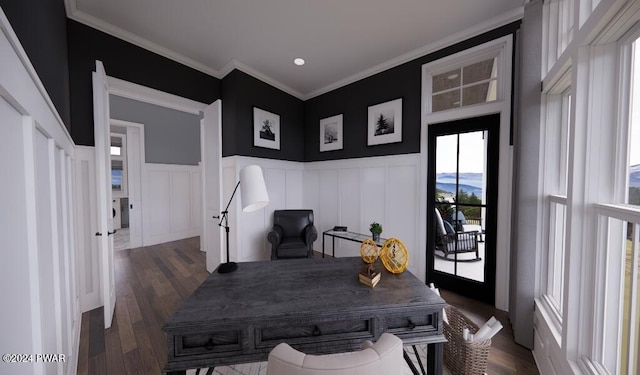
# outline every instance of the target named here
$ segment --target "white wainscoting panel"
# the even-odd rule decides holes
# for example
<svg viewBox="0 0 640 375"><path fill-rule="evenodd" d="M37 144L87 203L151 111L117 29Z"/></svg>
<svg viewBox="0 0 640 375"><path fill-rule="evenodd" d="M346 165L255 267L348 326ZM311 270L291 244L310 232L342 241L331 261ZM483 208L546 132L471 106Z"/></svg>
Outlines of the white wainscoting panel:
<svg viewBox="0 0 640 375"><path fill-rule="evenodd" d="M395 237L401 239L408 247L410 254L409 269L421 279L425 280L425 250L419 248L420 237L425 231L419 231L417 223L420 209L419 196L420 154L403 155L305 163L304 168L303 198L306 206L314 209L316 224L320 237L313 247L318 251L322 250L322 232L338 225L346 226L352 231L369 234L369 224L374 221L379 222L383 227L382 237ZM359 256L359 244L351 241L336 241L335 256ZM325 251L331 255L331 240L327 238Z"/></svg>
<svg viewBox="0 0 640 375"><path fill-rule="evenodd" d="M533 355L541 375L546 374L552 375L561 374L569 374L574 373L565 358L565 351L563 351L558 341L562 339L562 335L546 322L551 320L550 316L546 314L545 307L538 301L536 301L536 308L534 314L534 346Z"/></svg>
<svg viewBox="0 0 640 375"><path fill-rule="evenodd" d="M3 338L0 342L0 350L4 353L64 353L67 360L63 363L32 362L18 365L4 364L1 371L16 374L76 374L80 327L80 314L76 272L77 258L74 243L76 231L72 217L75 209L72 183L73 179L74 145L69 134L4 14L0 8L0 54L2 61L0 72L0 138L2 142L0 149L0 169L4 178L1 198L0 221L0 236L3 240L0 267L0 290L5 308L0 309L0 330Z"/></svg>
<svg viewBox="0 0 640 375"><path fill-rule="evenodd" d="M192 199L190 203L191 205L191 223L197 230L200 234L202 230L202 212L203 204L201 204L201 198L199 199ZM191 193L191 197L202 197L201 193L202 189L202 182L201 180L202 176L201 171L199 166L198 170L190 174L191 184L190 183Z"/></svg>
<svg viewBox="0 0 640 375"><path fill-rule="evenodd" d="M192 180L189 172L185 171L177 171L172 174L171 183L171 194L170 198L171 206L170 213L171 223L170 227L172 231L179 232L188 230L191 226L191 211L192 207L191 203L191 184Z"/></svg>
<svg viewBox="0 0 640 375"><path fill-rule="evenodd" d="M419 236L418 226L419 212L422 208L416 203L419 202L418 185L419 167L416 165L406 165L389 168L387 172L387 199L384 231L402 240L408 249L419 249ZM420 268L416 261L422 261L427 258L416 257L417 251L410 258L408 269L415 274ZM421 249L420 254L425 254L426 249Z"/></svg>
<svg viewBox="0 0 640 375"><path fill-rule="evenodd" d="M362 187L359 168L343 168L339 170L339 207L338 216L340 219L340 225L359 229L363 227L361 212L362 203L361 198ZM340 249L337 255L352 256L359 256L360 245L351 241L340 240L336 247ZM323 246L321 241L318 246ZM330 225L329 229L336 225ZM367 231L362 233L368 233L368 227Z"/></svg>
<svg viewBox="0 0 640 375"><path fill-rule="evenodd" d="M304 174L302 169L286 169L286 207L294 207L300 205L300 202L303 202L303 189L300 187L303 186L303 178Z"/></svg>
<svg viewBox="0 0 640 375"><path fill-rule="evenodd" d="M339 194L340 190L339 179L339 171L335 169L321 169L319 172L319 209L314 212L315 224L320 237L322 232L330 228L333 228L340 220L339 216L340 198Z"/></svg>
<svg viewBox="0 0 640 375"><path fill-rule="evenodd" d="M27 211L25 207L28 200L34 199L27 189L28 184L26 167L28 163L23 137L23 119L21 114L0 95L0 110L2 142L0 149L0 168L4 176L11 176L12 183L4 184L2 190L0 217L0 235L2 239L2 260L0 264L0 291L3 297L3 308L0 312L0 330L4 338L0 343L0 350L7 354L12 350L31 350L40 335L39 328L39 306L32 305L34 286L37 298L39 284L32 285L32 280L37 278L32 269L37 269L37 256L34 260L30 255L29 236L34 234L29 232ZM16 373L25 374L33 372L33 365L23 364L15 369ZM38 325L31 325L34 309Z"/></svg>
<svg viewBox="0 0 640 375"><path fill-rule="evenodd" d="M314 211L314 216L318 214L321 208L320 195L320 170L312 170L304 169L303 188L303 201L307 207ZM320 245L314 244L314 248L317 250L321 250L321 243L320 241ZM319 240L321 241L321 231L319 230Z"/></svg>
<svg viewBox="0 0 640 375"><path fill-rule="evenodd" d="M265 208L253 213L241 213L240 197L235 197L230 209L231 259L238 262L270 259L270 245L266 239L273 222L273 211L279 209L307 208L314 210L315 222L319 236L314 245L315 251L322 251L322 232L338 225L346 225L350 230L366 233L372 220L383 224L383 236L400 238L410 250L410 270L424 280L425 268L424 250L418 249L419 239L417 220L420 207L418 203L420 155L408 155L303 163L236 156L223 158L223 203L227 203L242 167L253 164L262 166L271 203ZM336 256L359 256L359 244L348 241L336 241ZM331 254L331 240L326 244L326 251Z"/></svg>
<svg viewBox="0 0 640 375"><path fill-rule="evenodd" d="M42 348L47 353L55 353L58 336L56 329L58 317L55 312L57 296L54 287L57 278L63 275L57 274L54 268L54 258L57 254L57 246L55 234L57 230L57 223L54 210L56 202L54 201L55 187L50 178L51 168L54 163L49 147L49 139L41 131L36 130L34 135L36 186L36 200L38 239L38 249L41 313L42 339ZM53 373L54 368L49 364L44 366L46 373Z"/></svg>
<svg viewBox="0 0 640 375"><path fill-rule="evenodd" d="M200 171L199 166L194 166L144 163L143 168L142 188L143 192L143 245L147 246L196 236L200 235L199 212L194 212L194 207L199 207L201 198L199 193L200 181Z"/></svg>

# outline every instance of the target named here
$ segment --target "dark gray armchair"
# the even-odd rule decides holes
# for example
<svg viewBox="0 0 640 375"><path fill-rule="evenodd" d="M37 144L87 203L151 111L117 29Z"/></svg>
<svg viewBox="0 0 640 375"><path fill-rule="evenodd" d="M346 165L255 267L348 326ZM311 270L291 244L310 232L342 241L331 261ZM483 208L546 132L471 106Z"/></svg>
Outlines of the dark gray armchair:
<svg viewBox="0 0 640 375"><path fill-rule="evenodd" d="M276 210L274 213L274 224L273 229L268 235L268 240L272 246L272 250L271 259L298 258L313 258L313 243L318 237L316 229L314 225L314 216L312 210Z"/></svg>
<svg viewBox="0 0 640 375"><path fill-rule="evenodd" d="M478 242L479 231L456 231L451 223L442 219L439 209L435 208L436 228L436 250L443 253L443 256L436 252L435 255L446 260L454 260L458 262L471 262L480 261ZM475 253L475 258L458 258L454 254L467 253L471 253ZM448 257L453 254L453 258Z"/></svg>

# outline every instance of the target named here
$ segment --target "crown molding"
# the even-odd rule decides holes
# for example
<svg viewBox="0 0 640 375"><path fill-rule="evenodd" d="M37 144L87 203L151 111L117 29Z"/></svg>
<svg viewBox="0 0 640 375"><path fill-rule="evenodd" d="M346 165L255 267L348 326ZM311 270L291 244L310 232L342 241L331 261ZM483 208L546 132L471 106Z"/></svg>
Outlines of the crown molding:
<svg viewBox="0 0 640 375"><path fill-rule="evenodd" d="M134 34L88 14L77 9L76 0L65 0L65 6L68 18L76 21L115 37L128 42L191 68L212 76L216 78L221 78L218 71L208 66L148 40Z"/></svg>
<svg viewBox="0 0 640 375"><path fill-rule="evenodd" d="M522 18L524 11L524 5L490 19L480 24L464 30L450 36L407 53L308 93L304 94L262 73L257 70L234 59L228 62L222 69L218 70L154 43L81 11L77 9L76 0L64 0L67 17L130 43L219 79L223 78L235 69L239 70L297 98L304 101L353 83L449 46L463 41L477 35L494 29Z"/></svg>
<svg viewBox="0 0 640 375"><path fill-rule="evenodd" d="M440 40L407 53L341 80L309 93L304 96L302 100L307 100L326 93L371 76L390 69L431 53L463 41L475 36L492 30L523 18L524 10L524 5L510 11L467 29Z"/></svg>
<svg viewBox="0 0 640 375"><path fill-rule="evenodd" d="M294 89L242 63L234 59L233 59L223 67L219 72L221 79L236 69L245 73L274 87L291 95L301 100L305 100L305 95Z"/></svg>

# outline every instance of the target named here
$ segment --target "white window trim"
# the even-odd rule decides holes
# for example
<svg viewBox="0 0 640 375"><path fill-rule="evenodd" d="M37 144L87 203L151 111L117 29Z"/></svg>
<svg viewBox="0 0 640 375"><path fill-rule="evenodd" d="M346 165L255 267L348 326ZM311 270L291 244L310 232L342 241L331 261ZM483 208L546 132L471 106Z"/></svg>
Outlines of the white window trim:
<svg viewBox="0 0 640 375"><path fill-rule="evenodd" d="M590 359L604 369L619 371L620 365L620 351L622 322L620 318L622 314L624 291L624 281L625 253L620 251L624 246L625 239L623 233L626 228L622 222L629 222L640 225L640 206L634 206L622 204L596 204L595 208L598 216L598 232L596 268L596 305L593 329L596 337L602 337L600 341L594 341ZM617 223L612 223L611 219L617 220Z"/></svg>
<svg viewBox="0 0 640 375"><path fill-rule="evenodd" d="M596 283L594 292L596 301L595 306L593 328L596 338L601 336L602 340L595 340L591 349L591 360L604 369L620 371L620 347L622 323L618 317L622 315L624 287L623 283L624 271L624 254L620 252L624 245L624 222L640 224L640 207L623 204L596 203L595 206L598 217L597 248L595 263ZM636 26L623 37L618 44L617 54L619 59L618 88L618 99L616 135L617 150L629 150L629 126L632 94L630 84L633 71L633 44L636 40L640 41L640 26ZM619 152L614 157L614 187L611 199L615 202L626 202L628 195L627 181L629 161L627 152ZM617 219L616 223L610 220ZM609 350L613 347L618 350Z"/></svg>
<svg viewBox="0 0 640 375"><path fill-rule="evenodd" d="M508 90L510 98L511 66L511 62L512 40L511 36L506 36L469 49L423 65L423 82L422 86L423 98L423 114L436 114L432 112L432 103L431 99L433 94L432 79L436 75L440 74L486 60L496 58L497 68L497 79L489 79L485 82L497 81L497 91L496 100L488 103L483 103L435 112L438 113L455 111L475 106L482 106L492 103L504 101ZM453 89L449 89L440 91L434 94L446 93L453 90L476 85L482 82L475 82L472 84L463 85L461 80L461 85ZM508 49L508 53L504 52Z"/></svg>
<svg viewBox="0 0 640 375"><path fill-rule="evenodd" d="M565 123L568 113L573 108L567 108L567 95L572 94L572 66L570 60L545 86L542 95L541 119L544 123L542 127L540 161L543 189L543 193L546 197L543 209L543 237L540 258L539 288L540 294L536 300L537 307L542 310L552 331L557 345L562 347L563 318L562 314L564 309L560 309L558 305L563 305L565 301L557 301L550 292L553 282L552 264L551 253L556 249L551 248L555 219L551 217L554 212L552 205L560 205L565 207L565 237L564 250L566 258L566 221L568 213L567 188L567 182L561 183L560 178L565 178L567 171L562 168L569 168L566 162L568 157L568 131L572 124Z"/></svg>

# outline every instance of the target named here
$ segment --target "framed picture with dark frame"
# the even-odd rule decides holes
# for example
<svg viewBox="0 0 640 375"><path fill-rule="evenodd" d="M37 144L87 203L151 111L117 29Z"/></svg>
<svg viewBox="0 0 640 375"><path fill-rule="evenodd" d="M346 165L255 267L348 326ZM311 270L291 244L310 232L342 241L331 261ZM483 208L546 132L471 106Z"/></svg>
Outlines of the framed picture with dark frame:
<svg viewBox="0 0 640 375"><path fill-rule="evenodd" d="M368 107L368 129L367 146L398 142L402 142L402 98L397 99Z"/></svg>
<svg viewBox="0 0 640 375"><path fill-rule="evenodd" d="M339 114L331 117L325 118L320 120L320 152L344 149L343 148L343 115Z"/></svg>
<svg viewBox="0 0 640 375"><path fill-rule="evenodd" d="M256 107L253 107L254 115L254 146L280 150L280 116L276 114L266 111Z"/></svg>

